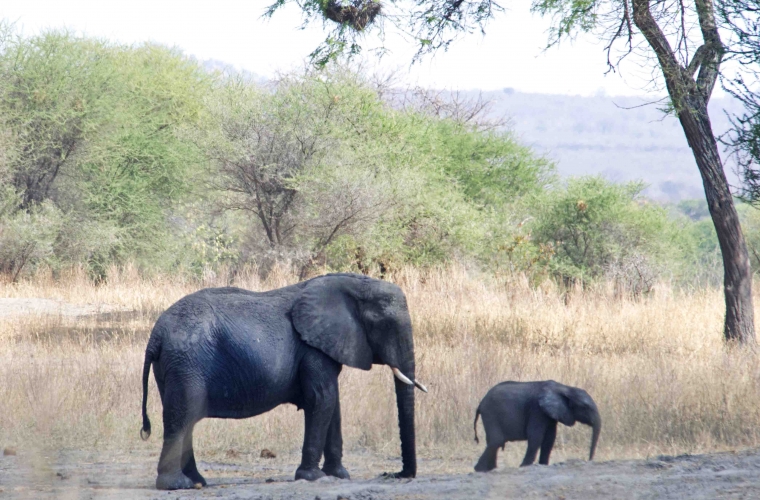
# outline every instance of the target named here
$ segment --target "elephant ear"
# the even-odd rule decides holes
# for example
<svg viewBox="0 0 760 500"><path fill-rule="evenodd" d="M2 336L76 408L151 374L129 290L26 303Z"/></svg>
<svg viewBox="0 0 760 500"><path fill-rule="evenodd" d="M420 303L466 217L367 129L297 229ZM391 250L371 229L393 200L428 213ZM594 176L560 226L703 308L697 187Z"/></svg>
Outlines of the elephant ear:
<svg viewBox="0 0 760 500"><path fill-rule="evenodd" d="M544 412L551 418L560 422L567 426L574 426L575 420L567 398L554 388L550 387L545 389L539 398L539 405Z"/></svg>
<svg viewBox="0 0 760 500"><path fill-rule="evenodd" d="M323 352L339 363L369 371L372 365L373 353L367 339L354 296L356 286L353 282L356 278L334 277L316 278L308 283L297 300L292 311L292 320L295 329L305 343Z"/></svg>

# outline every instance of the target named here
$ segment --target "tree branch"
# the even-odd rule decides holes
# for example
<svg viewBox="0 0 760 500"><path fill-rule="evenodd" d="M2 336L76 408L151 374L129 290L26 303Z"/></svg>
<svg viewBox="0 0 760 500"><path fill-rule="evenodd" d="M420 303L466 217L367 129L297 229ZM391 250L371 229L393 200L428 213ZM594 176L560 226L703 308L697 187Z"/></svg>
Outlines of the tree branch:
<svg viewBox="0 0 760 500"><path fill-rule="evenodd" d="M704 60L707 55L707 49L705 45L703 45L698 48L693 57L686 70L686 74L691 78L693 78L698 68L702 65Z"/></svg>
<svg viewBox="0 0 760 500"><path fill-rule="evenodd" d="M654 18L650 10L649 0L632 0L634 22L656 54L672 101L678 109L681 105L681 98L687 93L687 87L683 78L685 70L678 62L672 49L667 39Z"/></svg>
<svg viewBox="0 0 760 500"><path fill-rule="evenodd" d="M715 19L715 11L712 0L695 0L700 27L705 44L701 47L706 47L706 55L701 63L697 81L697 86L706 104L709 100L717 80L720 65L725 52L725 48L722 43Z"/></svg>

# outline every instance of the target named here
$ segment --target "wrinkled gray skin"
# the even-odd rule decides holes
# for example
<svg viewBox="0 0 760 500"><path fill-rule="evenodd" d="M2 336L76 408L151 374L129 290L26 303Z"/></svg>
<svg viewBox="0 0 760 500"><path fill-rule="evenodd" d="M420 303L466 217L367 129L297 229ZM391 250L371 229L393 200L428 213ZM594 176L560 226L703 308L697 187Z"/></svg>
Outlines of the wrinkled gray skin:
<svg viewBox="0 0 760 500"><path fill-rule="evenodd" d="M593 459L601 428L601 419L596 405L586 391L549 380L537 382L517 382L509 381L498 384L489 390L477 409L474 423L475 441L479 442L477 434L477 420L481 414L486 435L487 446L475 467L475 471L486 472L494 469L497 464L498 448L503 448L508 441L528 441L528 447L521 466L532 465L540 448L539 464L547 465L555 441L557 421L571 427L577 421L592 427L592 436L589 460Z"/></svg>
<svg viewBox="0 0 760 500"><path fill-rule="evenodd" d="M161 315L154 326L146 351L143 375L143 438L150 436L150 424L146 410L148 377L152 365L163 406L164 442L158 466L157 489L182 489L207 484L197 469L192 442L193 426L203 418L246 418L261 414L285 403L296 404L305 414L305 431L301 463L295 474L296 479L315 480L326 475L350 478L343 464L338 378L343 364L369 371L373 363L398 368L408 379L415 380L415 365L411 322L404 293L396 285L357 274L333 274L263 293L256 293L236 288L205 289L182 298ZM394 378L398 411L403 467L394 477L414 477L416 473L414 413L414 387ZM321 471L318 466L324 453L325 460Z"/></svg>

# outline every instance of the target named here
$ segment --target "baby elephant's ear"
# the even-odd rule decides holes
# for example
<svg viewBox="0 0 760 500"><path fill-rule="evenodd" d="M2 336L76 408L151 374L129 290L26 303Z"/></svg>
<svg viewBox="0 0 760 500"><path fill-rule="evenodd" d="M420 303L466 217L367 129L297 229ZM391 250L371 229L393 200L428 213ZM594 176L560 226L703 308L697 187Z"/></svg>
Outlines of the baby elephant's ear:
<svg viewBox="0 0 760 500"><path fill-rule="evenodd" d="M538 401L541 408L549 417L562 423L568 426L574 426L575 420L567 398L554 388L548 386L540 396Z"/></svg>
<svg viewBox="0 0 760 500"><path fill-rule="evenodd" d="M294 328L305 343L323 352L339 363L369 371L372 365L373 354L367 339L363 323L360 318L356 296L356 292L360 282L355 278L340 276L327 276L321 278L317 278L308 283L294 305L291 316Z"/></svg>

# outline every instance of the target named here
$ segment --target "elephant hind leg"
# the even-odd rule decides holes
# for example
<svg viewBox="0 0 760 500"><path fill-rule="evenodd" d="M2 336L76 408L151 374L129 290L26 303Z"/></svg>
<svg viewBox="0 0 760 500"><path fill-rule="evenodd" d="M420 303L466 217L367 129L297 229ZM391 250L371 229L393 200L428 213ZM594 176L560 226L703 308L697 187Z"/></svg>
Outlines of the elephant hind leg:
<svg viewBox="0 0 760 500"><path fill-rule="evenodd" d="M497 458L500 445L489 444L481 456L474 469L477 472L487 472L492 470L496 468L497 464Z"/></svg>
<svg viewBox="0 0 760 500"><path fill-rule="evenodd" d="M158 475L156 481L156 488L163 490L188 489L193 488L196 482L185 474L184 470L191 470L186 466L192 456L193 467L195 465L192 449L192 430L195 423L200 418L190 413L192 409L185 403L189 398L185 396L183 389L165 392L163 416L164 430L163 445L158 465ZM186 454L185 450L186 442L190 444Z"/></svg>
<svg viewBox="0 0 760 500"><path fill-rule="evenodd" d="M156 488L162 490L190 489L194 487L194 482L182 472L181 461L183 453L183 443L185 435L185 429L174 429L165 427L164 441L158 467L158 475L156 481Z"/></svg>
<svg viewBox="0 0 760 500"><path fill-rule="evenodd" d="M192 435L194 427L193 423L186 431L184 436L181 462L182 468L182 473L193 481L194 485L199 484L204 487L208 484L207 483L204 477L198 471L194 455L192 440Z"/></svg>

